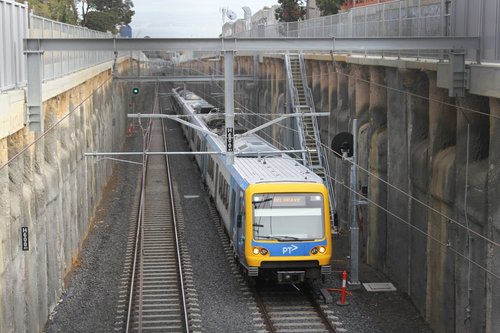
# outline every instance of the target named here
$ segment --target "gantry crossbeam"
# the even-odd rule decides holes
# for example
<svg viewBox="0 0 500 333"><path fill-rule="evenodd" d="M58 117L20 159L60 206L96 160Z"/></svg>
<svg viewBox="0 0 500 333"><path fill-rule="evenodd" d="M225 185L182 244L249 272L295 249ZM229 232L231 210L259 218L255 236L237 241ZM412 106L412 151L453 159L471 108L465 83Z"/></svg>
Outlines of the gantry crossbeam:
<svg viewBox="0 0 500 333"><path fill-rule="evenodd" d="M431 50L478 50L480 46L480 37L406 37L384 38L288 38L163 38L131 39L105 38L101 39L29 38L24 40L24 51L27 55L28 72L27 117L30 129L37 132L43 131L42 79L43 53L49 51L93 50L98 51L151 51L155 50L176 51L205 51L222 52L224 56L225 103L227 114L226 125L231 126L233 118L232 113L234 100L233 91L233 83L234 77L232 69L234 52L245 51L268 52L293 51L324 51L329 52L375 50L416 50L420 49ZM232 128L228 128L228 134Z"/></svg>

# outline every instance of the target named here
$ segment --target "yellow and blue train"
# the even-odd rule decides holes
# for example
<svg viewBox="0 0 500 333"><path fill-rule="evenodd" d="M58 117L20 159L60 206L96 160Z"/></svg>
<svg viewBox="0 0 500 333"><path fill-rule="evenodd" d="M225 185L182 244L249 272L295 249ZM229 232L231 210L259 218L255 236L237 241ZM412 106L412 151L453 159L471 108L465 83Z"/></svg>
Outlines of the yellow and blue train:
<svg viewBox="0 0 500 333"><path fill-rule="evenodd" d="M287 155L280 153L277 149L255 134L246 135L242 129L235 125L234 151L236 156L234 164L227 164L225 155L224 126L224 116L214 107L192 92L178 88L172 90L172 106L178 114L186 116L187 121L205 130L201 131L183 124L183 131L192 151L204 152L219 152L215 154L200 154L195 157L209 192L215 203L231 242L235 257L247 275L253 277L261 277L281 283L294 283L315 280L331 272L331 259L332 255L330 209L328 191L321 178L313 172Z"/></svg>

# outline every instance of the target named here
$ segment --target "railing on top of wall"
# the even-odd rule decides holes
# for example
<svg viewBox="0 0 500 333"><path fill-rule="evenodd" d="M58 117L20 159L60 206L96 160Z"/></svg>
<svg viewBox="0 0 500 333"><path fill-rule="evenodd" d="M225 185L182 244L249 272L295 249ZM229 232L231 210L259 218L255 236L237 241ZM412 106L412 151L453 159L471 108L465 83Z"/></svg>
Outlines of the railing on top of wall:
<svg viewBox="0 0 500 333"><path fill-rule="evenodd" d="M403 1L392 1L352 8L348 11L333 15L295 22L281 23L269 26L261 27L238 34L237 37L369 37L416 37L447 36L449 29L449 8L444 0L405 0ZM389 55L400 56L404 55L413 56L442 56L435 52L431 53L423 51L416 52L385 52L381 55ZM375 52L369 54L381 54Z"/></svg>
<svg viewBox="0 0 500 333"><path fill-rule="evenodd" d="M302 21L277 24L243 32L236 36L240 37L361 37L436 36L443 36L447 33L445 25L448 8L443 0L406 0L404 1L393 1L353 8L345 12L333 15L320 17Z"/></svg>
<svg viewBox="0 0 500 333"><path fill-rule="evenodd" d="M27 3L23 4L7 0L0 0L0 92L6 90L25 87L27 78L26 56L23 52L23 38L109 38L114 36L110 33L95 31L79 26L70 25L40 17L29 13ZM115 57L112 51L51 51L44 53L43 80L48 80L63 76L76 71L111 60ZM137 59L144 60L144 54L135 52L122 55L132 56Z"/></svg>
<svg viewBox="0 0 500 333"><path fill-rule="evenodd" d="M49 80L98 64L114 59L114 53L110 51L50 51L44 53L43 76L43 80ZM90 30L83 27L71 25L51 20L31 14L29 16L29 38L112 38L113 34Z"/></svg>
<svg viewBox="0 0 500 333"><path fill-rule="evenodd" d="M26 62L23 53L23 38L28 37L28 10L27 5L15 2L0 0L0 91L14 88L26 85Z"/></svg>

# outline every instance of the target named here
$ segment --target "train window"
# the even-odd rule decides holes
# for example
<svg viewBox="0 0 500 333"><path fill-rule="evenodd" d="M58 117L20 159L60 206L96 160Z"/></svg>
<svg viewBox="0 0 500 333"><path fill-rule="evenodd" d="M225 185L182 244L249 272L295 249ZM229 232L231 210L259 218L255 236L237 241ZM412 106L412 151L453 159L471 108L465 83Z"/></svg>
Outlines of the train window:
<svg viewBox="0 0 500 333"><path fill-rule="evenodd" d="M219 197L223 198L222 197L222 180L220 172L218 176L219 180L218 187L217 193L218 191Z"/></svg>
<svg viewBox="0 0 500 333"><path fill-rule="evenodd" d="M208 165L207 169L209 177L213 180L214 172L214 160L212 156L211 155L208 159Z"/></svg>
<svg viewBox="0 0 500 333"><path fill-rule="evenodd" d="M301 193L269 194L256 194L252 197L253 213L254 239L259 240L308 240L321 239L325 236L324 219L324 201L322 195L318 193Z"/></svg>
<svg viewBox="0 0 500 333"><path fill-rule="evenodd" d="M235 207L236 197L236 193L233 189L231 192L231 202L230 215L232 218L235 214Z"/></svg>
<svg viewBox="0 0 500 333"><path fill-rule="evenodd" d="M239 207L239 213L240 215L244 215L245 213L245 203L244 192L242 191L240 191L239 196L239 202L240 200Z"/></svg>

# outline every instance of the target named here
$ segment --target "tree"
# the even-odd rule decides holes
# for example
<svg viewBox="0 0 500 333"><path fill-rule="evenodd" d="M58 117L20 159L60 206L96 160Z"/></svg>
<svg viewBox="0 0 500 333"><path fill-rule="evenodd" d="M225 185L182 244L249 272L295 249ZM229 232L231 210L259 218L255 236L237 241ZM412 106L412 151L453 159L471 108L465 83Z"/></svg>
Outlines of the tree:
<svg viewBox="0 0 500 333"><path fill-rule="evenodd" d="M76 5L74 0L52 0L48 1L36 0L28 0L28 4L29 8L33 10L34 14L40 16L60 22L71 24L78 24L78 18L76 9ZM25 2L22 0L17 0L17 2Z"/></svg>
<svg viewBox="0 0 500 333"><path fill-rule="evenodd" d="M326 16L330 15L337 14L341 5L345 4L348 0L316 0L316 4L319 9L320 9L321 13L322 16Z"/></svg>
<svg viewBox="0 0 500 333"><path fill-rule="evenodd" d="M133 6L133 2L130 0L78 0L81 5L82 20L81 25L93 30L117 32L117 27L120 25L125 25L130 23L135 12L132 10Z"/></svg>
<svg viewBox="0 0 500 333"><path fill-rule="evenodd" d="M306 13L306 12L303 0L278 0L280 7L276 9L275 14L276 19L281 22L294 22L303 19Z"/></svg>
<svg viewBox="0 0 500 333"><path fill-rule="evenodd" d="M51 0L48 4L49 12L50 10L51 19L61 22L68 23L73 25L78 23L78 17L76 7L74 0Z"/></svg>

